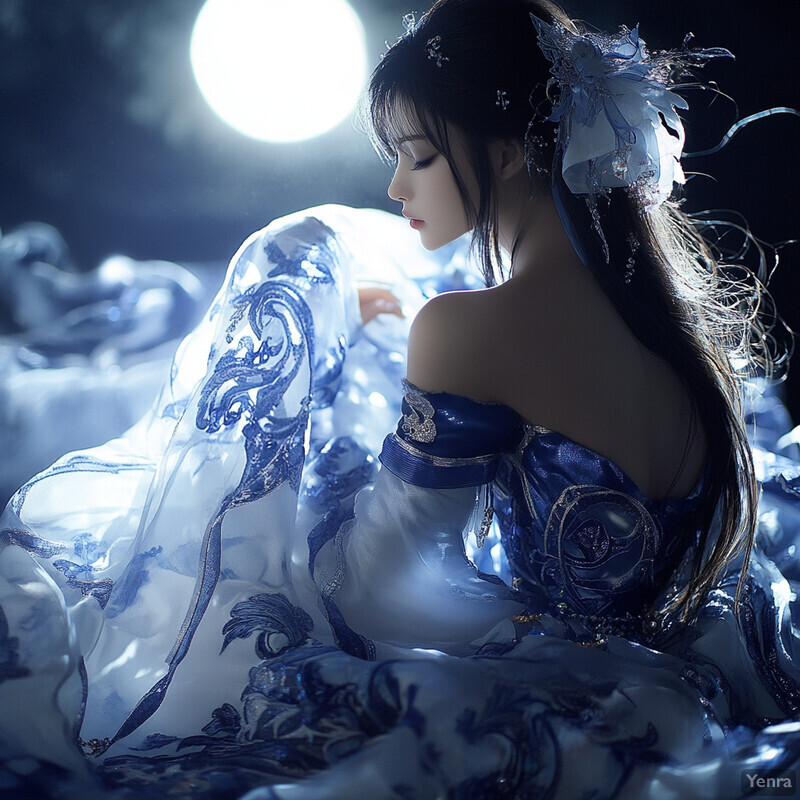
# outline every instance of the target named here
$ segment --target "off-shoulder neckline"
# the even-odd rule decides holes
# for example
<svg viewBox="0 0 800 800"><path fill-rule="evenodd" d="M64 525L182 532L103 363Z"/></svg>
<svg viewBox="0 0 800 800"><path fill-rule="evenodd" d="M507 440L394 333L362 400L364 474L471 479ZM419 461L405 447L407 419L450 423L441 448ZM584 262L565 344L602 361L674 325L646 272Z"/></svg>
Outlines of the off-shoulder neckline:
<svg viewBox="0 0 800 800"><path fill-rule="evenodd" d="M637 483L616 461L560 432L528 421L512 407L499 401L482 401L460 394L444 391L429 391L421 389L404 377L403 382L404 392L408 389L428 397L444 396L479 406L504 409L514 416L526 429L534 430L539 435L555 436L566 444L579 449L605 462L622 480L633 488L638 496L653 506L663 507L669 504L684 504L696 502L700 496L708 474L710 465L707 459L691 491L684 497L669 497L654 499L644 492Z"/></svg>

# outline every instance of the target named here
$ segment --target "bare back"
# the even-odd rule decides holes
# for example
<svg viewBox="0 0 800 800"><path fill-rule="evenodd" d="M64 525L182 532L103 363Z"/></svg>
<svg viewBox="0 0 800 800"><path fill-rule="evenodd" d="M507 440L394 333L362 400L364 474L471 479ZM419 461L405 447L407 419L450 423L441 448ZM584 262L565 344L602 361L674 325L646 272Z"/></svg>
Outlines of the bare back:
<svg viewBox="0 0 800 800"><path fill-rule="evenodd" d="M520 276L490 290L446 295L429 304L420 315L427 317L412 335L409 357L409 379L425 389L449 391L486 402L501 402L516 410L526 421L552 429L613 461L652 499L687 496L696 483L706 458L705 436L689 395L678 375L665 361L645 348L625 325L592 276L585 270L555 273L557 278Z"/></svg>

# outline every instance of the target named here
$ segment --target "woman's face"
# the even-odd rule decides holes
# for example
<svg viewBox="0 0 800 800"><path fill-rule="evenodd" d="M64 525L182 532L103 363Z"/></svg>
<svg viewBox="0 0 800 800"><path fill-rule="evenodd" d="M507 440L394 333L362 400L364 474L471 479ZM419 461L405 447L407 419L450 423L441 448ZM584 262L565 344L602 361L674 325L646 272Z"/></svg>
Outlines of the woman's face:
<svg viewBox="0 0 800 800"><path fill-rule="evenodd" d="M391 198L403 204L402 214L410 220L411 227L419 231L422 245L429 250L434 250L456 239L472 228L448 160L425 137L410 135L401 138L397 143L397 162L394 176L388 188L388 193ZM451 130L450 140L457 169L465 181L471 197L477 192L477 184L467 163L465 149L460 136Z"/></svg>

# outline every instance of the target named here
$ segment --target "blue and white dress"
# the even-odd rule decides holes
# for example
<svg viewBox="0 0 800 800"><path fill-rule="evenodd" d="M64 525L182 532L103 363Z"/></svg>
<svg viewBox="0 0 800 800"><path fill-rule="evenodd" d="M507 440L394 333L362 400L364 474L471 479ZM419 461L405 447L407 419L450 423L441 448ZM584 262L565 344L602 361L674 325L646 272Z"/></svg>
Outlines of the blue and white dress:
<svg viewBox="0 0 800 800"><path fill-rule="evenodd" d="M687 498L652 501L614 462L554 431L531 425L509 408L444 393L426 393L402 381L408 322L384 316L362 327L356 291L359 281L389 284L411 314L435 291L472 286L461 243L432 255L422 251L401 220L379 212L327 206L280 219L245 241L203 323L182 343L154 409L122 438L65 456L18 491L0 520L0 784L5 796L261 798L731 798L746 794L748 775L796 767L800 752L800 680L795 583L800 577L800 469L777 450L780 407L762 398L754 450L762 486L758 545L750 561L739 614L732 609L739 568L733 563L691 623L655 616L685 579L699 539L696 515L708 483L705 472Z"/></svg>

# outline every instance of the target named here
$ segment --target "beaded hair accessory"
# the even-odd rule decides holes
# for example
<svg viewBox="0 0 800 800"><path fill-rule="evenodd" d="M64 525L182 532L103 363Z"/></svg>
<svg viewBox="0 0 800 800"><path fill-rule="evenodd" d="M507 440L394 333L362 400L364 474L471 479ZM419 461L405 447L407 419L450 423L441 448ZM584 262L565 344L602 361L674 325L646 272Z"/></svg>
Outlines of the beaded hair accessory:
<svg viewBox="0 0 800 800"><path fill-rule="evenodd" d="M441 36L437 35L429 39L426 44L427 54L428 59L435 61L437 67L441 68L443 63L449 61L449 58L444 55L441 50Z"/></svg>
<svg viewBox="0 0 800 800"><path fill-rule="evenodd" d="M557 124L556 145L561 154L562 176L572 194L605 195L613 187L628 187L637 193L644 208L660 205L671 195L674 182L685 183L680 161L685 135L677 110L689 107L684 99L671 90L671 77L679 66L701 65L712 58L731 56L724 48L690 50L668 51L651 56L638 32L638 26L631 31L623 26L618 34L584 32L575 34L556 21L549 24L531 14L542 52L551 63L551 78L547 86L548 98L553 96L553 108L547 119Z"/></svg>

